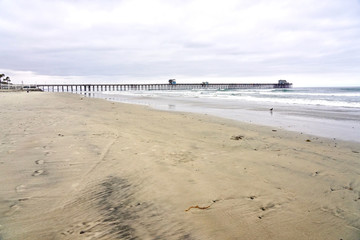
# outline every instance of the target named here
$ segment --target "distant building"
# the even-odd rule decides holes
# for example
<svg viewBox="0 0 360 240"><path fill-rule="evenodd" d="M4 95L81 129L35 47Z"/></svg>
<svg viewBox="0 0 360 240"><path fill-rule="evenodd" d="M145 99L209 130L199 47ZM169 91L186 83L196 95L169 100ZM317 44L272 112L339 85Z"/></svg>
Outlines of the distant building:
<svg viewBox="0 0 360 240"><path fill-rule="evenodd" d="M280 80L279 79L278 84L287 84L289 83L285 80Z"/></svg>
<svg viewBox="0 0 360 240"><path fill-rule="evenodd" d="M169 79L169 81L168 81L170 85L175 85L176 84L176 80L174 79Z"/></svg>

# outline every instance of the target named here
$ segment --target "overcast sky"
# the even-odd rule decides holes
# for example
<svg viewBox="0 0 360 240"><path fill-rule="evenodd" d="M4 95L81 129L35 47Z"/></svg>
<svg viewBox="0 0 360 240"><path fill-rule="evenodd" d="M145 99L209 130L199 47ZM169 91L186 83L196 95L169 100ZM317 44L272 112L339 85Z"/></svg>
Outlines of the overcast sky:
<svg viewBox="0 0 360 240"><path fill-rule="evenodd" d="M180 82L200 82L206 80L213 82L275 82L279 79L286 79L298 86L326 86L347 85L360 86L360 0L217 0L50 0L0 0L0 71L10 76L14 83L27 82L39 83L91 82L166 82L170 78L175 78Z"/></svg>

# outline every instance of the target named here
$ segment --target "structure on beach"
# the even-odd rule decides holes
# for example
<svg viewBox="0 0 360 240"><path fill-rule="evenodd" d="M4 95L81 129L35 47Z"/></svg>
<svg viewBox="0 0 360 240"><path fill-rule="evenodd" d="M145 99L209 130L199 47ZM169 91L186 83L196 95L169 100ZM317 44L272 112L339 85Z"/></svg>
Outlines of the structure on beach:
<svg viewBox="0 0 360 240"><path fill-rule="evenodd" d="M40 89L37 85L31 84L32 85L25 84L27 85L21 84L0 84L0 91L2 92L11 91L9 92L18 91L43 91L43 89Z"/></svg>
<svg viewBox="0 0 360 240"><path fill-rule="evenodd" d="M256 89L291 88L293 83L290 83L285 80L279 80L278 83L210 83L206 82L206 84L202 83L179 83L173 84L169 82L168 84L48 84L28 85L32 88L35 87L43 91L54 92L92 92L115 91L135 91L140 90L144 91L161 90L187 90L208 89L212 89L216 90L221 89L227 90L228 89Z"/></svg>

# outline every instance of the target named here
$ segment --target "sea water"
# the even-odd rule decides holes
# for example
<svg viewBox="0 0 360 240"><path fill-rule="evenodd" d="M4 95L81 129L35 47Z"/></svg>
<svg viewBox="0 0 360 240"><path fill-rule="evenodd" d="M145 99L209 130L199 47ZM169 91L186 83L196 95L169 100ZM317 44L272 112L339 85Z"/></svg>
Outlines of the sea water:
<svg viewBox="0 0 360 240"><path fill-rule="evenodd" d="M329 138L347 140L360 142L360 87L344 87L340 88L300 88L278 89L244 89L232 90L214 89L180 90L162 91L158 90L150 91L119 91L96 93L91 93L93 97L103 98L112 101L145 105L162 110L189 112L212 115L239 121L269 126L279 129L284 129Z"/></svg>

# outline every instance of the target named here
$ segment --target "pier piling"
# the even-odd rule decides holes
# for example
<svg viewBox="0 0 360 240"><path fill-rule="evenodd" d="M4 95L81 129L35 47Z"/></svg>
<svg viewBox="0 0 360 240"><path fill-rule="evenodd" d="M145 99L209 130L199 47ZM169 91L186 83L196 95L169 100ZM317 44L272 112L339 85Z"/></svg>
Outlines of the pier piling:
<svg viewBox="0 0 360 240"><path fill-rule="evenodd" d="M88 92L121 91L143 91L166 90L187 90L212 89L216 90L239 89L267 89L288 88L292 88L292 83L284 82L277 83L219 83L207 84L205 85L200 83L196 84L188 83L190 84L39 84L35 86L43 91L52 92Z"/></svg>

